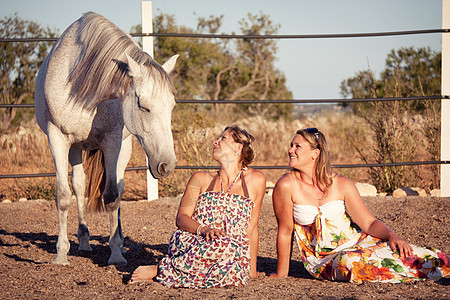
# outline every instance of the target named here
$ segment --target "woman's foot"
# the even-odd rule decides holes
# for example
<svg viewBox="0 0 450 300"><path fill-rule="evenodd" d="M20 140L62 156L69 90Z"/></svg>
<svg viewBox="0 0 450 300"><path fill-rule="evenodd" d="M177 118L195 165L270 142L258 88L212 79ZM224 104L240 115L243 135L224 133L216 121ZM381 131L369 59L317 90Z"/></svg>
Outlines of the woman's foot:
<svg viewBox="0 0 450 300"><path fill-rule="evenodd" d="M156 277L158 269L157 270L157 265L152 265L150 266L141 266L136 269L133 273L130 281L129 282L130 284L133 283L148 281L152 281L154 277Z"/></svg>
<svg viewBox="0 0 450 300"><path fill-rule="evenodd" d="M258 278L260 276L265 276L265 273L261 272L256 272L256 274L254 274L250 273L249 277L252 279Z"/></svg>

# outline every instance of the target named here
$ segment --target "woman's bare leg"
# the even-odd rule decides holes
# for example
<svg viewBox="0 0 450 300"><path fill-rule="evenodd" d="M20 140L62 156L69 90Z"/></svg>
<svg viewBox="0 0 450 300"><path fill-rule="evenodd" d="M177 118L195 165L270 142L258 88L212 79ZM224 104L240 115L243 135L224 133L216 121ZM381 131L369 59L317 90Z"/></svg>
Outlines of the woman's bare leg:
<svg viewBox="0 0 450 300"><path fill-rule="evenodd" d="M147 281L152 281L154 277L156 277L158 269L158 265L152 265L150 266L141 266L136 269L133 273L131 279L128 283L133 283Z"/></svg>

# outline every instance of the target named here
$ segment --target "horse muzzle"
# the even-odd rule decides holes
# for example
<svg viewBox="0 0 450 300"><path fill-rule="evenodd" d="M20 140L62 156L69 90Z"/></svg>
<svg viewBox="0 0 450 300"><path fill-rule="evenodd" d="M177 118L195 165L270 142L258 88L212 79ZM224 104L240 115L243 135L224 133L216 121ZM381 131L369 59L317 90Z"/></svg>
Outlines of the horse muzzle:
<svg viewBox="0 0 450 300"><path fill-rule="evenodd" d="M150 172L155 179L160 179L160 178L169 176L174 170L176 164L172 164L164 162L160 162L157 166L155 171L149 163L149 167L148 165Z"/></svg>

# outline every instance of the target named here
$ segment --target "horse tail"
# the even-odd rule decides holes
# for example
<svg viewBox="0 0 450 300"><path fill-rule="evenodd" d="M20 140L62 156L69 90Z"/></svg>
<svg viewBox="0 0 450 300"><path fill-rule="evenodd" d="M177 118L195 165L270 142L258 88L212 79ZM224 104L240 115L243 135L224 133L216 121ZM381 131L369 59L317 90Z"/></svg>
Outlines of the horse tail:
<svg viewBox="0 0 450 300"><path fill-rule="evenodd" d="M105 189L106 178L105 173L105 168L103 151L96 149L95 150L85 151L83 153L83 164L85 167L85 171L87 174L87 192L88 198L86 206L85 206L88 212L101 212L105 210L104 204L102 200L102 196Z"/></svg>

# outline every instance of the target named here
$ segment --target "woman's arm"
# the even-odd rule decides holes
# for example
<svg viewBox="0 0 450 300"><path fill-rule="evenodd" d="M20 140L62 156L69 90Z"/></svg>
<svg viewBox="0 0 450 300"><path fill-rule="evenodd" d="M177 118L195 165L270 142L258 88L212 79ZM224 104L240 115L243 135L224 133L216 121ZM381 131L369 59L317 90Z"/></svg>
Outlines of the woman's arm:
<svg viewBox="0 0 450 300"><path fill-rule="evenodd" d="M372 215L362 200L356 187L352 181L338 174L337 179L339 183L339 188L344 194L344 199L346 208L352 219L363 231L372 236L388 241L390 248L394 251L398 250L401 257L408 257L412 255L413 251L411 246L397 235L386 225Z"/></svg>
<svg viewBox="0 0 450 300"><path fill-rule="evenodd" d="M265 176L261 172L251 169L250 170L252 171L251 176L248 176L248 184L250 196L253 201L255 205L252 210L251 216L250 223L246 230L246 232L249 238L250 248L250 253L251 259L250 263L251 267L250 274L250 278L255 278L258 276L257 269L257 259L259 238L258 225L259 217L262 203L265 193L266 185L266 181Z"/></svg>
<svg viewBox="0 0 450 300"><path fill-rule="evenodd" d="M192 218L199 195L206 189L206 184L208 184L212 178L210 173L204 172L195 172L192 176L188 183L184 194L181 200L176 219L176 226L181 229L195 234L197 233L205 236L206 240L208 241L217 237L225 236L225 232L216 228L211 228L207 226L203 226L194 220Z"/></svg>
<svg viewBox="0 0 450 300"><path fill-rule="evenodd" d="M292 191L292 185L288 175L286 175L280 179L275 186L273 192L273 205L278 225L277 242L277 272L270 275L271 278L286 277L288 276L290 260L291 258L291 250L292 234L294 225L293 218L293 204L291 195Z"/></svg>
<svg viewBox="0 0 450 300"><path fill-rule="evenodd" d="M195 234L197 229L200 224L193 220L192 218L199 195L202 191L202 187L203 183L208 175L206 172L195 172L191 177L187 185L184 193L181 199L179 208L177 213L176 220L176 226L181 229Z"/></svg>

